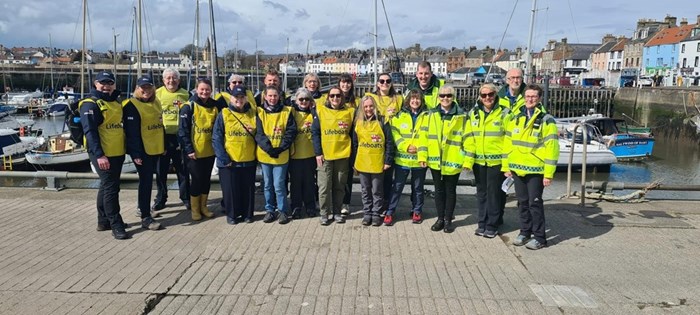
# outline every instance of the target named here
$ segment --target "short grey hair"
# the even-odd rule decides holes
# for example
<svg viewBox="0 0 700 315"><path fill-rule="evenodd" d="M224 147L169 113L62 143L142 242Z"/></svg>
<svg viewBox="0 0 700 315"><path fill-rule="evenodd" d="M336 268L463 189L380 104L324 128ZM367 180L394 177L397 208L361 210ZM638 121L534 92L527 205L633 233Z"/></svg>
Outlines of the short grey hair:
<svg viewBox="0 0 700 315"><path fill-rule="evenodd" d="M236 74L232 74L229 78L228 81L229 83L233 81L240 81L244 83L245 83L245 77L241 75Z"/></svg>
<svg viewBox="0 0 700 315"><path fill-rule="evenodd" d="M302 87L298 89L294 95L294 100L298 100L300 98L306 98L313 99L311 92L307 89L303 87Z"/></svg>
<svg viewBox="0 0 700 315"><path fill-rule="evenodd" d="M166 75L171 74L173 74L174 75L176 79L180 79L180 75L178 71L173 68L170 67L163 70L162 75L163 79L165 79Z"/></svg>

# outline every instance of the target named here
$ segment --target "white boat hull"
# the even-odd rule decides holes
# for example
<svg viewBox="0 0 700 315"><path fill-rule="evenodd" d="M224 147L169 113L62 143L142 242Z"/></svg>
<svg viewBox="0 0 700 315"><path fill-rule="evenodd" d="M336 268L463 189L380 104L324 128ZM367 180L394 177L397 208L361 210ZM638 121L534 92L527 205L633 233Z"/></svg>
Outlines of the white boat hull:
<svg viewBox="0 0 700 315"><path fill-rule="evenodd" d="M585 165L593 167L608 167L613 164L617 163L617 159L612 151L608 149L605 145L595 141L591 141L591 143L586 146L586 158ZM564 139L559 139L560 151L557 167L568 167L571 155L571 141ZM575 143L574 148L572 164L575 167L579 167L584 164L583 153L584 144Z"/></svg>
<svg viewBox="0 0 700 315"><path fill-rule="evenodd" d="M51 166L61 165L66 164L70 164L82 162L89 160L87 151L81 150L82 151L63 153L54 154L46 152L31 152L26 154L25 156L28 163L36 165Z"/></svg>

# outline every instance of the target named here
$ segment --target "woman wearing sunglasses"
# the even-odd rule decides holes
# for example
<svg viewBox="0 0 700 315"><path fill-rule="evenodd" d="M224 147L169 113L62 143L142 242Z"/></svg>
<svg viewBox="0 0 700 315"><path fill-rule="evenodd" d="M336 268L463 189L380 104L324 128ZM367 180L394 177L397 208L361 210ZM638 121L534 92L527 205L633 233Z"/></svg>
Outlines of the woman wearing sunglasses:
<svg viewBox="0 0 700 315"><path fill-rule="evenodd" d="M476 104L467 114L467 122L465 128L465 134L464 149L466 153L464 168L473 169L475 178L478 215L478 225L474 235L495 238L498 234L498 229L502 222L506 194L500 189L505 176L502 170L503 148L505 129L510 112L508 108L499 104L496 85L488 83L481 86L479 90L479 99Z"/></svg>
<svg viewBox="0 0 700 315"><path fill-rule="evenodd" d="M444 230L445 233L452 233L454 229L453 220L456 201L456 187L458 179L463 167L464 158L463 143L463 130L466 116L455 100L455 89L450 85L443 85L438 91L439 105L430 111L427 118L427 130L421 134L421 146L418 150L418 160L422 167L427 165L430 169L435 189L435 201L438 217L436 222L431 226L431 230L436 231Z"/></svg>
<svg viewBox="0 0 700 315"><path fill-rule="evenodd" d="M300 88L296 93L292 105L294 109L292 112L296 123L297 131L297 135L292 146L289 164L290 196L291 202L292 216L295 220L301 218L302 208L305 209L306 217L313 217L317 215L316 204L316 197L317 191L315 174L316 166L316 162L311 133L311 128L313 121L312 109L314 105L313 93L305 88Z"/></svg>
<svg viewBox="0 0 700 315"><path fill-rule="evenodd" d="M351 134L355 108L346 105L343 101L343 96L341 88L336 86L330 89L325 104L316 107L313 113L314 117L312 125L312 139L316 158L318 186L319 186L320 221L322 225L329 225L331 221L330 214L337 223L344 223L345 219L340 213L345 191L345 186L349 173L351 149Z"/></svg>

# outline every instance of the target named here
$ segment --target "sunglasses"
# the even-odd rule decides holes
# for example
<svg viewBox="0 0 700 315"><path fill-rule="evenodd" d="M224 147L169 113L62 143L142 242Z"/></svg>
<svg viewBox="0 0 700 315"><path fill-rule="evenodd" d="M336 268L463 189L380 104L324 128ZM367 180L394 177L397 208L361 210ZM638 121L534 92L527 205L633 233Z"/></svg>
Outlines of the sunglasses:
<svg viewBox="0 0 700 315"><path fill-rule="evenodd" d="M495 96L495 92L492 92L488 93L480 93L480 97L483 98L489 97L493 97Z"/></svg>
<svg viewBox="0 0 700 315"><path fill-rule="evenodd" d="M301 102L309 102L310 100L310 98L299 98L298 101Z"/></svg>
<svg viewBox="0 0 700 315"><path fill-rule="evenodd" d="M342 96L342 94L329 94L328 97L331 98L341 98Z"/></svg>
<svg viewBox="0 0 700 315"><path fill-rule="evenodd" d="M114 85L115 83L115 82L110 80L107 80L103 81L97 81L101 84L104 85Z"/></svg>
<svg viewBox="0 0 700 315"><path fill-rule="evenodd" d="M377 81L381 84L390 84L392 82L391 79L380 79Z"/></svg>
<svg viewBox="0 0 700 315"><path fill-rule="evenodd" d="M453 96L453 94L439 94L438 96L441 98L452 98Z"/></svg>
<svg viewBox="0 0 700 315"><path fill-rule="evenodd" d="M230 81L230 83L232 83L236 85L240 84L244 84L243 83L242 81Z"/></svg>

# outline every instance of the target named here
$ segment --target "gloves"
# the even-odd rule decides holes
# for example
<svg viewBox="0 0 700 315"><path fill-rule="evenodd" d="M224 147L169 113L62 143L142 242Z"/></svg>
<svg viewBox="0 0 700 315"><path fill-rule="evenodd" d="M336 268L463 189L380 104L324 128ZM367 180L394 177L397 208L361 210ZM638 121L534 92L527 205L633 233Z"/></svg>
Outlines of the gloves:
<svg viewBox="0 0 700 315"><path fill-rule="evenodd" d="M273 158L278 158L281 151L279 148L271 148L268 153L269 156Z"/></svg>

